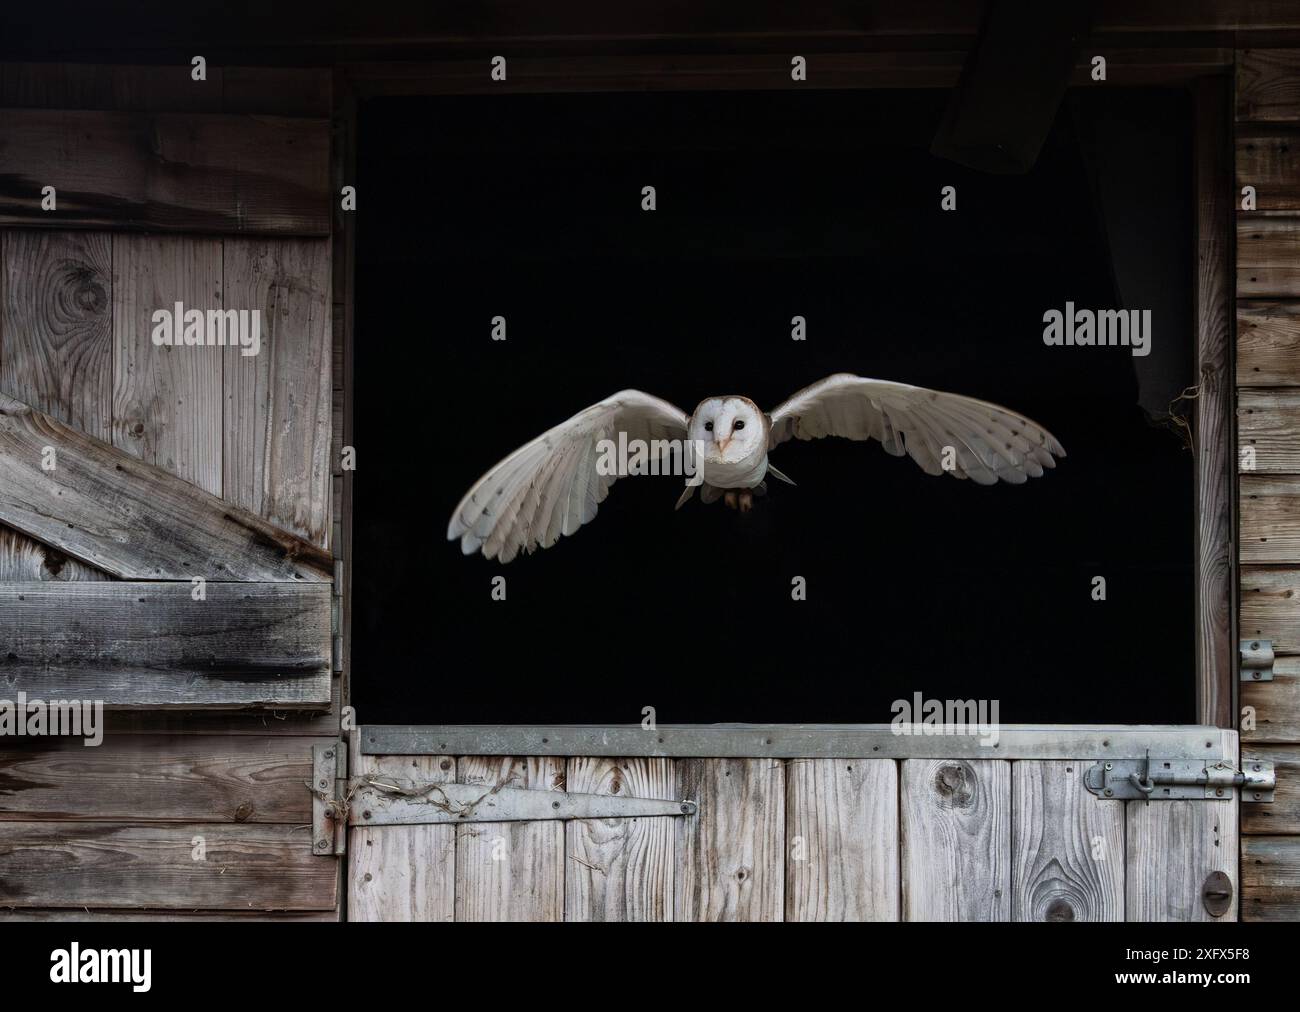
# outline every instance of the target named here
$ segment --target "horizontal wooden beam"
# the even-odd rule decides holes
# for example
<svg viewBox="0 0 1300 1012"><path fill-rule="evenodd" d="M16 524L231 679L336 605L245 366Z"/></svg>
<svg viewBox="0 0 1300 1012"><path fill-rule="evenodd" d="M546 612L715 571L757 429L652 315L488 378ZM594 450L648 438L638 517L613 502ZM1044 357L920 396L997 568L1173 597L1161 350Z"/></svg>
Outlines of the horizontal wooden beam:
<svg viewBox="0 0 1300 1012"><path fill-rule="evenodd" d="M209 583L204 589L205 599L195 601L190 584L107 581L79 583L0 583L0 682L7 700L24 691L30 699L99 701L115 707L215 707L322 708L329 705L331 686L331 591L328 585Z"/></svg>
<svg viewBox="0 0 1300 1012"><path fill-rule="evenodd" d="M1237 384L1242 387L1300 386L1300 302L1239 300L1237 304Z"/></svg>
<svg viewBox="0 0 1300 1012"><path fill-rule="evenodd" d="M330 553L171 474L66 425L23 403L0 393L0 521L89 565L125 579L247 581L324 583L332 580L333 565Z"/></svg>
<svg viewBox="0 0 1300 1012"><path fill-rule="evenodd" d="M312 855L309 835L290 825L215 825L206 824L136 825L52 822L0 822L0 906L18 908L34 907L119 908L258 910L329 910L337 904L337 863Z"/></svg>
<svg viewBox="0 0 1300 1012"><path fill-rule="evenodd" d="M1300 441L1295 437L1300 428L1300 390L1283 389L1263 390L1246 388L1239 391L1237 411L1238 444L1237 467L1241 473L1282 474L1300 474Z"/></svg>
<svg viewBox="0 0 1300 1012"><path fill-rule="evenodd" d="M1237 220L1237 296L1245 298L1300 298L1300 218L1252 217L1248 215Z"/></svg>
<svg viewBox="0 0 1300 1012"><path fill-rule="evenodd" d="M1236 117L1239 122L1283 122L1294 123L1300 121L1300 50L1288 49L1245 49L1236 54Z"/></svg>
<svg viewBox="0 0 1300 1012"><path fill-rule="evenodd" d="M328 236L331 208L328 183L329 125L327 120L222 114L158 114L100 111L0 109L0 224L52 227L92 227L165 231ZM54 186L57 200L54 210L42 209L42 189Z"/></svg>
<svg viewBox="0 0 1300 1012"><path fill-rule="evenodd" d="M938 729L915 725L899 728L889 724L859 725L730 725L666 725L650 731L639 726L559 725L534 726L448 725L364 725L359 732L359 748L362 755L520 755L719 758L811 758L1066 759L1141 758L1147 750L1166 758L1235 758L1237 733L1213 727L1150 725L1000 725L995 740L971 727L964 733L936 733Z"/></svg>
<svg viewBox="0 0 1300 1012"><path fill-rule="evenodd" d="M1241 843L1241 918L1245 921L1300 921L1300 836L1243 836Z"/></svg>
<svg viewBox="0 0 1300 1012"><path fill-rule="evenodd" d="M1239 474L1239 549L1241 564L1300 564L1300 475L1277 475Z"/></svg>
<svg viewBox="0 0 1300 1012"><path fill-rule="evenodd" d="M120 821L307 824L311 820L312 796L304 785L312 777L312 747L336 739L271 735L233 737L220 735L109 735L99 747L89 748L75 738L0 738L0 821Z"/></svg>
<svg viewBox="0 0 1300 1012"><path fill-rule="evenodd" d="M1297 170L1297 162L1300 158L1300 134L1287 127L1239 127L1236 132L1236 146L1235 164L1237 197L1234 201L1237 216L1244 218L1272 214L1292 216L1300 211L1300 174ZM1254 211L1242 210L1239 192L1247 185L1255 187L1257 205Z"/></svg>

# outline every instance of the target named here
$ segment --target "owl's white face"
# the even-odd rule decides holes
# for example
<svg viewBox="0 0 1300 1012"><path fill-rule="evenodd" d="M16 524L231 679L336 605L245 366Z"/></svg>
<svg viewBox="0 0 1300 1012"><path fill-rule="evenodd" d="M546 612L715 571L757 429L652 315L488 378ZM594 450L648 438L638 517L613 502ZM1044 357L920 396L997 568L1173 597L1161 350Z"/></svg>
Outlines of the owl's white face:
<svg viewBox="0 0 1300 1012"><path fill-rule="evenodd" d="M705 460L735 463L751 457L758 451L765 451L766 434L763 417L755 404L746 398L735 396L707 398L695 410L688 427L688 439L702 441L705 448Z"/></svg>

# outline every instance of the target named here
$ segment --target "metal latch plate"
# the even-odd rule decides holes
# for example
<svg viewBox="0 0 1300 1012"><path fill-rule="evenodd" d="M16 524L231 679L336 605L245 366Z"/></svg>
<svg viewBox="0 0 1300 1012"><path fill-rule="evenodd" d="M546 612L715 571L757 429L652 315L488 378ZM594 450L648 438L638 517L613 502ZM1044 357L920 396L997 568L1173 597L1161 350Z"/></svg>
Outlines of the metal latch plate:
<svg viewBox="0 0 1300 1012"><path fill-rule="evenodd" d="M1092 793L1105 800L1138 800L1223 799L1233 797L1235 789L1240 788L1242 802L1273 802L1275 783L1274 764L1260 760L1247 760L1241 770L1225 761L1143 759L1100 761L1084 771L1084 786Z"/></svg>
<svg viewBox="0 0 1300 1012"><path fill-rule="evenodd" d="M1274 681L1274 646L1271 640L1256 639L1240 641L1240 682Z"/></svg>

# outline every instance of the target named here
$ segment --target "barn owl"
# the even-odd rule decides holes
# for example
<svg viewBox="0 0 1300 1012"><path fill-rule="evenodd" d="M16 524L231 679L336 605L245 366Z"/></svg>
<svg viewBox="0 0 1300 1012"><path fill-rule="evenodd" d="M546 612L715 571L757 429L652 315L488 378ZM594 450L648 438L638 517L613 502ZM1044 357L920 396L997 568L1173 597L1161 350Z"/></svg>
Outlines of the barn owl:
<svg viewBox="0 0 1300 1012"><path fill-rule="evenodd" d="M539 547L548 548L593 519L618 475L597 467L601 445L618 438L664 448L670 443L701 448L699 474L677 500L678 509L691 498L697 485L706 504L722 498L730 508L750 511L754 495L766 493L766 475L795 484L769 461L769 451L788 440L837 436L855 440L877 439L892 456L908 455L930 475L946 473L987 486L1000 480L1018 484L1040 475L1066 453L1057 440L1041 426L995 404L951 393L842 373L805 387L767 414L746 396L707 397L690 416L670 403L637 390L624 390L583 410L510 454L479 479L455 508L448 527L448 540L459 540L466 556L478 551L503 563Z"/></svg>

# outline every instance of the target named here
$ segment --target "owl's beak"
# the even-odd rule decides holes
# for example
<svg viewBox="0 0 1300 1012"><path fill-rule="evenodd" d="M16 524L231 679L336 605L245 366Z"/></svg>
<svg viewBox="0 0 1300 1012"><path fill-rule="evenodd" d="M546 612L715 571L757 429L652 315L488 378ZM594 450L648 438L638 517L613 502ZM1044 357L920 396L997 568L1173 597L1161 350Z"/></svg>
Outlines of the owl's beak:
<svg viewBox="0 0 1300 1012"><path fill-rule="evenodd" d="M732 440L733 436L728 436L724 439L720 440L715 440L715 444L721 452L724 452Z"/></svg>

